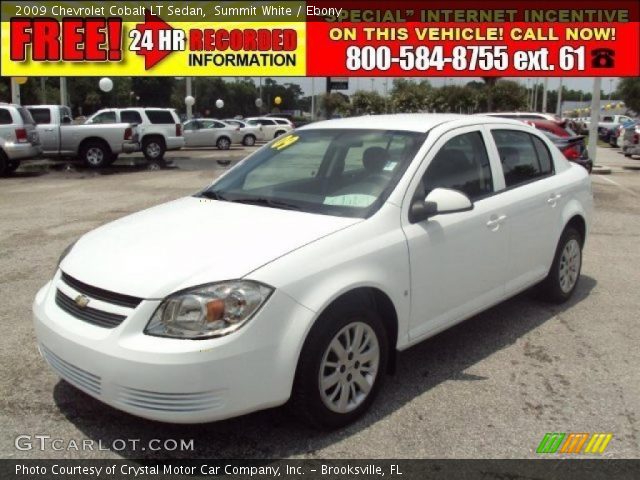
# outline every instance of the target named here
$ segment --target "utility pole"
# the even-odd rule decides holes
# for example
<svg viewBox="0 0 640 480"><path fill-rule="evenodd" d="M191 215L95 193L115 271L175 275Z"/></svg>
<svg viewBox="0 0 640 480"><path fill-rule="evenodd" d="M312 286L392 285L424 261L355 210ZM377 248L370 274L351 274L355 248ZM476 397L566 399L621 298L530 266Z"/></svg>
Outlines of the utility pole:
<svg viewBox="0 0 640 480"><path fill-rule="evenodd" d="M192 77L186 77L185 80L186 89L185 93L186 93L185 97L192 97ZM186 102L186 111L187 119L191 119L193 116L193 106L190 102Z"/></svg>
<svg viewBox="0 0 640 480"><path fill-rule="evenodd" d="M542 108L542 112L545 113L547 112L547 99L548 81L548 77L545 77L543 83L543 89Z"/></svg>
<svg viewBox="0 0 640 480"><path fill-rule="evenodd" d="M311 80L311 120L314 121L315 119L315 77L312 77Z"/></svg>
<svg viewBox="0 0 640 480"><path fill-rule="evenodd" d="M21 104L20 91L20 86L17 82L14 77L11 77L11 98L12 103L20 105Z"/></svg>
<svg viewBox="0 0 640 480"><path fill-rule="evenodd" d="M560 77L559 81L558 94L557 99L556 114L560 117L562 117L562 103L563 83L563 77Z"/></svg>
<svg viewBox="0 0 640 480"><path fill-rule="evenodd" d="M67 81L66 77L60 77L60 104L66 106L68 106L67 82Z"/></svg>
<svg viewBox="0 0 640 480"><path fill-rule="evenodd" d="M596 166L596 159L598 135L598 128L600 108L601 77L594 78L591 106L591 115L589 128L588 151L589 158L593 161L593 165Z"/></svg>
<svg viewBox="0 0 640 480"><path fill-rule="evenodd" d="M47 103L46 92L46 77L40 77L41 97L41 101L42 105Z"/></svg>

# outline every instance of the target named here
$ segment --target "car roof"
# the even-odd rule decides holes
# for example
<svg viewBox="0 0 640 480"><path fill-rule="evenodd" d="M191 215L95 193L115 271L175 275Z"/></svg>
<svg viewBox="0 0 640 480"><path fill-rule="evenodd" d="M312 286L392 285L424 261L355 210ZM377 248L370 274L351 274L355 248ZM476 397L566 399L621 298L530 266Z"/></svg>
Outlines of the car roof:
<svg viewBox="0 0 640 480"><path fill-rule="evenodd" d="M371 115L329 120L312 123L299 128L298 130L315 129L377 129L420 132L425 133L437 126L447 123L454 122L459 126L483 124L510 124L520 126L525 125L520 121L497 117L473 115L445 114L435 114L416 113L412 114L395 114Z"/></svg>

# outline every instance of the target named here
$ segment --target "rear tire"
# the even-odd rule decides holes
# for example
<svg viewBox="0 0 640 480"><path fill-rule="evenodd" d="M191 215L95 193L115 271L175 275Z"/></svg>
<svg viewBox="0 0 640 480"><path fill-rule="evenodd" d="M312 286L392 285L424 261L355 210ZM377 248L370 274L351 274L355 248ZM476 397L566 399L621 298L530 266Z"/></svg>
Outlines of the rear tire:
<svg viewBox="0 0 640 480"><path fill-rule="evenodd" d="M344 302L331 308L321 315L309 334L301 353L296 373L290 405L293 413L312 426L324 429L334 429L342 427L354 421L367 411L381 387L386 370L388 354L388 341L382 321L376 311L368 307L358 304Z"/></svg>
<svg viewBox="0 0 640 480"><path fill-rule="evenodd" d="M11 171L9 168L9 162L7 157L4 153L4 152L0 151L0 177L5 176Z"/></svg>
<svg viewBox="0 0 640 480"><path fill-rule="evenodd" d="M162 160L166 151L166 147L163 139L159 137L150 137L143 140L142 148L143 154L146 160L150 162L156 162Z"/></svg>
<svg viewBox="0 0 640 480"><path fill-rule="evenodd" d="M246 146L254 146L256 142L256 138L254 135L250 134L248 135L246 135L243 140L243 144Z"/></svg>
<svg viewBox="0 0 640 480"><path fill-rule="evenodd" d="M286 131L282 130L280 130L275 133L274 138L276 138L286 133Z"/></svg>
<svg viewBox="0 0 640 480"><path fill-rule="evenodd" d="M562 303L567 301L573 294L579 282L582 263L582 250L583 240L579 232L574 227L567 227L563 233L558 243L553 263L547 276L540 285L540 290L543 299L555 303Z"/></svg>
<svg viewBox="0 0 640 480"><path fill-rule="evenodd" d="M108 165L111 154L110 150L107 145L101 142L92 142L90 141L83 145L80 152L80 157L84 164L90 168L101 168Z"/></svg>

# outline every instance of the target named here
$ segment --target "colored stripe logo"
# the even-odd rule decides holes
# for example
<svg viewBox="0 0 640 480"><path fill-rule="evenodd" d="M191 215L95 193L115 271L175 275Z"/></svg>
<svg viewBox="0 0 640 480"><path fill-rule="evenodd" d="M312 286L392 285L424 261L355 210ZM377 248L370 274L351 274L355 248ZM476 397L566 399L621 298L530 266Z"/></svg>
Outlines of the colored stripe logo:
<svg viewBox="0 0 640 480"><path fill-rule="evenodd" d="M603 454L613 436L611 433L560 433L554 432L545 434L536 451L539 454L552 454L556 453L569 454L577 454L581 453L590 454Z"/></svg>

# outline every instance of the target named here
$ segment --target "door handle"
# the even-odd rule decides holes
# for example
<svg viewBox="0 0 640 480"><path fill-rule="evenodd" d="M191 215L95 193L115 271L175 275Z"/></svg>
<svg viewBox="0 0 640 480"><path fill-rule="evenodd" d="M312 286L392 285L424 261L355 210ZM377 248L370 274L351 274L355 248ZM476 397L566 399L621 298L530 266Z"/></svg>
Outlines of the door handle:
<svg viewBox="0 0 640 480"><path fill-rule="evenodd" d="M561 194L553 194L547 199L547 203L551 205L551 206L555 206L555 205L557 202L562 196Z"/></svg>
<svg viewBox="0 0 640 480"><path fill-rule="evenodd" d="M486 226L494 231L498 229L501 224L506 220L507 216L506 215L502 215L498 217L492 218L488 221L487 220Z"/></svg>

